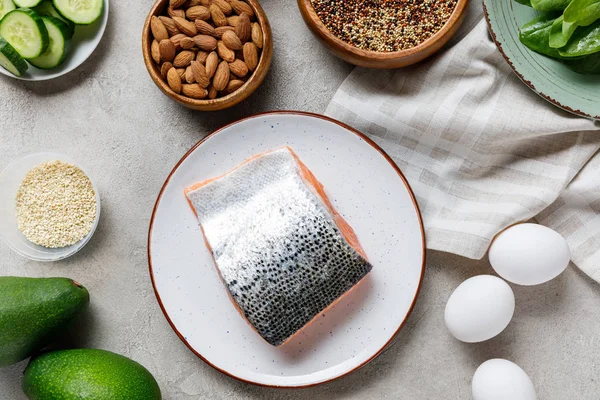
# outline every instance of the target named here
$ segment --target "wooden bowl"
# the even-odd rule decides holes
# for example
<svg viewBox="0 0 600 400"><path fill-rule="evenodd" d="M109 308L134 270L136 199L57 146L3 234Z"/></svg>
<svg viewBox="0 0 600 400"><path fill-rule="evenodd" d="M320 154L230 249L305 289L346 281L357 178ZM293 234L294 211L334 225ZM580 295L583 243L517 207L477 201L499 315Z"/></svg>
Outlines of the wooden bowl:
<svg viewBox="0 0 600 400"><path fill-rule="evenodd" d="M334 35L322 22L312 5L311 0L298 0L298 5L305 22L310 30L322 43L325 47L335 55L345 61L355 65L368 68L389 69L404 67L421 61L437 52L457 31L464 18L464 12L469 0L458 0L454 11L449 19L440 31L416 47L395 52L380 52L364 50L351 45Z"/></svg>
<svg viewBox="0 0 600 400"><path fill-rule="evenodd" d="M153 81L164 94L181 104L191 109L202 111L216 111L226 109L234 106L248 98L261 84L264 80L267 74L271 64L273 53L273 41L271 28L267 16L257 0L245 0L253 9L256 15L256 18L262 29L264 42L258 65L256 69L242 87L228 95L214 99L194 99L176 93L171 89L163 78L160 72L160 68L153 60L151 54L151 46L153 39L150 27L150 23L152 16L166 15L164 12L168 6L169 0L158 0L153 6L144 24L142 40L142 48L145 65Z"/></svg>

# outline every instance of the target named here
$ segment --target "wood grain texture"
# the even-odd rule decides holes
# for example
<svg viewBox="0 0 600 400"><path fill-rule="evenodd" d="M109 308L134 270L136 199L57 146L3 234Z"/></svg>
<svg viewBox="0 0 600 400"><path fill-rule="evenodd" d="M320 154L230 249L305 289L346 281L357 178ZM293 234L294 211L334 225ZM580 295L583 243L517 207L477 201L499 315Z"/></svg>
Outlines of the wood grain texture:
<svg viewBox="0 0 600 400"><path fill-rule="evenodd" d="M311 0L298 0L298 5L304 20L308 27L317 39L330 51L335 55L345 61L361 67L381 69L393 69L408 66L421 61L437 52L457 31L464 18L464 12L469 0L459 0L453 13L442 29L430 38L416 47L396 52L379 52L364 50L351 45L334 35L322 22L312 5Z"/></svg>
<svg viewBox="0 0 600 400"><path fill-rule="evenodd" d="M226 109L235 106L249 97L263 82L269 70L271 64L273 53L273 44L271 27L267 17L264 11L257 0L245 0L253 9L261 26L264 39L264 44L258 65L256 69L252 75L241 88L232 93L220 98L199 100L186 97L174 92L162 77L159 64L158 66L152 58L151 54L152 32L151 34L150 24L152 16L163 15L170 0L157 0L150 11L144 25L142 39L142 49L145 65L152 79L159 89L166 95L177 102L191 109L202 111L216 111Z"/></svg>

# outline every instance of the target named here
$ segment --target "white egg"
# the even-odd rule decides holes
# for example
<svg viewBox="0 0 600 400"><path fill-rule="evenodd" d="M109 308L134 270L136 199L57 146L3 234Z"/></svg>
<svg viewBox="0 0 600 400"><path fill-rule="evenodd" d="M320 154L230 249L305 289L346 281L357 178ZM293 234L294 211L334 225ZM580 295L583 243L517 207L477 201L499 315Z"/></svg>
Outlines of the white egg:
<svg viewBox="0 0 600 400"><path fill-rule="evenodd" d="M551 229L541 225L527 223L513 226L498 235L490 246L489 253L489 260L494 270L503 278L512 283L529 286L541 284L553 279L562 273L568 265L570 260L570 252L566 240L558 233Z"/></svg>
<svg viewBox="0 0 600 400"><path fill-rule="evenodd" d="M476 371L473 377L472 388L472 392L473 400L536 400L537 398L533 384L526 372L517 365L507 360L501 359L493 359L483 363Z"/></svg>
<svg viewBox="0 0 600 400"><path fill-rule="evenodd" d="M515 309L515 300L513 292L509 285L501 279L490 275L480 275L467 280L457 287L448 300L445 311L445 321L450 333L460 341L471 343L481 342L492 338L498 335L507 327L511 320Z"/></svg>

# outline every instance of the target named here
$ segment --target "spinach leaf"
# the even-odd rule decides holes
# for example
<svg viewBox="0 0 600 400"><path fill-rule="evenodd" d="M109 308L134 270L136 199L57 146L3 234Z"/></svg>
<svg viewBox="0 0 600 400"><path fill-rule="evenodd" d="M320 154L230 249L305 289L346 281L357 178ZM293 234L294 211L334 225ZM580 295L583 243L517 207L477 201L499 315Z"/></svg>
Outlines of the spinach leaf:
<svg viewBox="0 0 600 400"><path fill-rule="evenodd" d="M531 4L533 8L537 10L546 12L551 11L561 11L565 10L572 0L531 0Z"/></svg>
<svg viewBox="0 0 600 400"><path fill-rule="evenodd" d="M563 21L563 16L561 16L555 20L551 28L549 36L549 46L552 48L558 49L566 45L573 34L577 28L577 24L569 23Z"/></svg>
<svg viewBox="0 0 600 400"><path fill-rule="evenodd" d="M592 75L600 75L600 53L594 53L596 54L589 55L582 58L571 60L564 60L566 66L572 70L581 74Z"/></svg>
<svg viewBox="0 0 600 400"><path fill-rule="evenodd" d="M559 53L558 50L550 47L549 40L551 28L556 19L554 17L547 15L542 15L522 27L520 33L519 38L522 43L530 49L538 53L555 58L562 58Z"/></svg>
<svg viewBox="0 0 600 400"><path fill-rule="evenodd" d="M570 23L574 23L580 26L588 26L600 18L600 0L573 0L571 4L564 10L564 20Z"/></svg>
<svg viewBox="0 0 600 400"><path fill-rule="evenodd" d="M578 28L573 35L566 46L558 50L559 54L563 57L568 58L583 56L595 53L600 52L600 19L594 23L588 26Z"/></svg>
<svg viewBox="0 0 600 400"><path fill-rule="evenodd" d="M514 0L519 3L527 6L532 7L531 0Z"/></svg>

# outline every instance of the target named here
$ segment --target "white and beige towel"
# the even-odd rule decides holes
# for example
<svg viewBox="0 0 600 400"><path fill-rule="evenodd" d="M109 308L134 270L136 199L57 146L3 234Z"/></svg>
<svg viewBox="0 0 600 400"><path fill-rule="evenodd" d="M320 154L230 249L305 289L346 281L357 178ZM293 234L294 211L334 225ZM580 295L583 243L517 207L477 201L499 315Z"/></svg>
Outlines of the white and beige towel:
<svg viewBox="0 0 600 400"><path fill-rule="evenodd" d="M424 217L428 248L457 254L476 259L484 257L492 238L500 231L511 224L533 218L563 234L569 242L573 262L595 280L600 280L600 124L567 113L546 102L518 80L490 39L482 13L481 2L471 2L468 16L461 30L447 49L429 61L413 67L394 71L355 69L338 90L325 113L370 135L400 166L415 192Z"/></svg>

